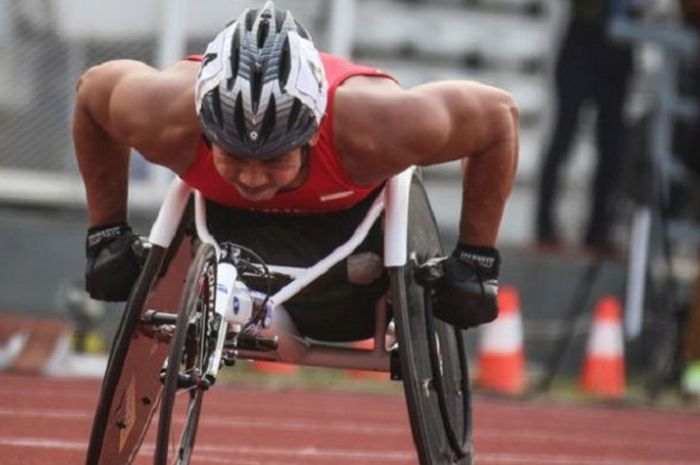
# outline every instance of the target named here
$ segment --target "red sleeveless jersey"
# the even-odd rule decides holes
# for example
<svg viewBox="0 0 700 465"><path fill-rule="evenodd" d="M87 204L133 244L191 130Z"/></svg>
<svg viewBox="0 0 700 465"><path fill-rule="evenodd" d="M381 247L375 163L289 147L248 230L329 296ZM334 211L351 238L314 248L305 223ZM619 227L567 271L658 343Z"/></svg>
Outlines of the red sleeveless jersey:
<svg viewBox="0 0 700 465"><path fill-rule="evenodd" d="M214 165L212 152L203 136L199 142L195 161L181 177L187 184L201 192L204 197L220 204L246 210L285 214L316 214L347 209L353 206L366 197L378 186L359 186L351 181L343 169L339 155L333 143L333 112L335 90L348 78L359 75L388 77L393 79L390 75L377 69L356 64L333 55L321 53L321 57L329 87L326 112L321 123L318 143L311 147L309 158L309 174L303 185L291 191L277 193L272 199L264 201L250 201L241 197L234 186L229 183L219 174ZM190 56L189 60L200 61L202 56Z"/></svg>

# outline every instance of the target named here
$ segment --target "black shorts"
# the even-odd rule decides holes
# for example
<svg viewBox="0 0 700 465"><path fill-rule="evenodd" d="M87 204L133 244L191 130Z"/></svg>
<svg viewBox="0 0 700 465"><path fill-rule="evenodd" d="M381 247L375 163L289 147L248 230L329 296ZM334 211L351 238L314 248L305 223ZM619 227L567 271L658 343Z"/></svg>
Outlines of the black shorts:
<svg viewBox="0 0 700 465"><path fill-rule="evenodd" d="M376 196L377 191L351 209L343 211L311 216L291 216L241 211L211 202L207 202L207 220L210 231L218 241L230 241L250 248L263 258L266 263L283 266L310 267L325 257L350 237L364 217ZM315 339L329 341L344 341L357 340L373 337L375 323L374 304L388 290L388 278L385 272L371 284L363 285L349 283L347 276L347 261L343 260L284 304L298 328L305 335ZM373 226L367 237L353 253L371 252L383 257L383 238L380 219Z"/></svg>

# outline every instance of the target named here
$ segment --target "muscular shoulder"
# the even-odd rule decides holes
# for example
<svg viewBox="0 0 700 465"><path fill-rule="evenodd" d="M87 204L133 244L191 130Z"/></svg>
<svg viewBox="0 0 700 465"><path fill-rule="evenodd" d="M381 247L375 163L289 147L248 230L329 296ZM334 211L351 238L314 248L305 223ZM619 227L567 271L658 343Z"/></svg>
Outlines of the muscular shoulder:
<svg viewBox="0 0 700 465"><path fill-rule="evenodd" d="M411 165L420 163L418 157L428 149L436 144L444 125L444 116L434 102L422 94L401 88L397 83L389 79L372 77L355 77L348 80L336 93L334 107L334 134L336 146L340 150L344 165L352 178L361 183L373 183L387 178Z"/></svg>
<svg viewBox="0 0 700 465"><path fill-rule="evenodd" d="M444 162L478 153L486 148L505 132L504 126L514 105L511 97L501 90L470 81L442 81L405 89L390 80L364 77L351 79L339 89L335 97L334 122L335 142L341 153L345 167L352 178L359 182L373 182L393 175L412 165L427 165Z"/></svg>
<svg viewBox="0 0 700 465"><path fill-rule="evenodd" d="M119 60L106 63L90 69L81 78L78 88L79 101L88 106L92 117L98 120L102 127L121 142L136 149L152 162L163 164L180 173L191 161L186 159L188 151L192 153L199 133L193 97L194 82L199 67L198 63L184 61L163 70L158 70L139 62L127 60Z"/></svg>

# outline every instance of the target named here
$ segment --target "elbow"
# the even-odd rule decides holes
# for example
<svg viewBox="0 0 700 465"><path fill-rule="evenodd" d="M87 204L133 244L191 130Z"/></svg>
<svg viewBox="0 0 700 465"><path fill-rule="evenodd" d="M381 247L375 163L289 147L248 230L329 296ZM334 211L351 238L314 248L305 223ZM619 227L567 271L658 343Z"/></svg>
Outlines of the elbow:
<svg viewBox="0 0 700 465"><path fill-rule="evenodd" d="M500 90L492 95L489 121L490 134L488 138L487 149L482 153L489 153L488 157L495 165L504 178L512 178L515 174L517 167L519 155L519 108L515 99L510 93Z"/></svg>
<svg viewBox="0 0 700 465"><path fill-rule="evenodd" d="M519 135L520 113L519 107L516 101L512 95L506 93L501 104L503 112L500 138L502 146L506 148L502 152L507 161L503 163L508 166L509 177L514 177L517 169L519 154Z"/></svg>
<svg viewBox="0 0 700 465"><path fill-rule="evenodd" d="M110 91L104 84L106 72L105 65L103 64L91 67L78 77L75 88L75 95L73 119L73 127L74 133L90 130L102 130L108 120L107 114L110 96Z"/></svg>
<svg viewBox="0 0 700 465"><path fill-rule="evenodd" d="M505 130L508 134L514 137L517 137L519 131L520 117L520 110L517 102L512 94L503 91L499 99L499 105L503 114Z"/></svg>
<svg viewBox="0 0 700 465"><path fill-rule="evenodd" d="M80 103L94 99L105 99L109 97L112 91L123 75L123 71L125 68L122 64L122 60L114 60L95 65L89 68L78 77L75 88L76 98Z"/></svg>
<svg viewBox="0 0 700 465"><path fill-rule="evenodd" d="M97 79L100 73L100 69L102 65L97 65L89 68L79 76L76 82L75 89L76 94L78 98L84 97L90 88L92 83Z"/></svg>
<svg viewBox="0 0 700 465"><path fill-rule="evenodd" d="M510 103L508 109L513 126L514 130L515 130L516 136L519 131L520 121L520 109L518 103L511 95L510 99Z"/></svg>
<svg viewBox="0 0 700 465"><path fill-rule="evenodd" d="M76 109L85 108L85 103L87 99L88 90L89 86L90 74L90 69L79 76L76 82L75 89L75 99Z"/></svg>
<svg viewBox="0 0 700 465"><path fill-rule="evenodd" d="M496 132L493 137L494 143L505 143L513 147L517 150L519 136L520 114L519 107L514 97L510 94L502 91L497 99L497 111L494 113L498 115L494 127Z"/></svg>
<svg viewBox="0 0 700 465"><path fill-rule="evenodd" d="M94 100L97 87L96 83L99 82L102 65L97 65L88 69L78 77L75 87L75 98L76 108L85 111L90 110L90 102Z"/></svg>

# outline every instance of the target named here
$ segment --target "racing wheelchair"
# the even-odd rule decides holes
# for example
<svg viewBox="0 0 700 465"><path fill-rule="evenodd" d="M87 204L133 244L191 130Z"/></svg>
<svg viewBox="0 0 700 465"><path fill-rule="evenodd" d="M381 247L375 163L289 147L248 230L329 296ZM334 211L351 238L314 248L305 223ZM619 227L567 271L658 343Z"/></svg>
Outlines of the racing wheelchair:
<svg viewBox="0 0 700 465"><path fill-rule="evenodd" d="M113 342L92 427L86 465L122 465L132 463L150 426L157 429L154 465L187 465L192 457L201 409L206 391L214 385L221 368L235 365L236 359L276 361L311 366L388 372L403 384L414 442L420 465L472 465L471 402L463 332L433 317L430 280L422 278L439 272L430 268L443 253L435 220L417 171L412 168L389 180L368 202L361 219L347 240L308 268L269 264L253 248L235 242L236 237L226 237L211 226L212 206L179 179L173 180L149 235L150 248L143 269L133 288ZM383 244L383 269L389 283L374 305L372 332L374 350L366 350L302 333L286 308L318 279L351 254L378 226ZM158 410L157 422L152 420Z"/></svg>

